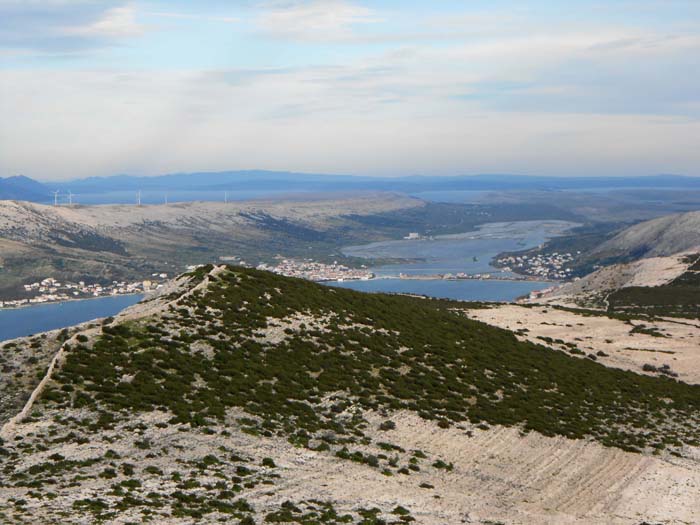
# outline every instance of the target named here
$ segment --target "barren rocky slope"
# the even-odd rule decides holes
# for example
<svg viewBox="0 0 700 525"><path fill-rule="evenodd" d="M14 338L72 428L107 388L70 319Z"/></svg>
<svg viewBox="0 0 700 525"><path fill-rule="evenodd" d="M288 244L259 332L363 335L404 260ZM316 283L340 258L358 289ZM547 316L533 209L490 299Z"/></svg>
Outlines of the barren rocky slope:
<svg viewBox="0 0 700 525"><path fill-rule="evenodd" d="M518 339L512 333L467 319L464 303L356 293L250 270L222 266L201 268L114 319L63 335L54 345L55 360L26 387L37 387L22 411L2 427L1 519L15 523L129 523L147 521L162 523L226 522L237 523L529 523L691 523L700 520L700 386L615 369ZM17 343L2 348L3 354L16 352Z"/></svg>
<svg viewBox="0 0 700 525"><path fill-rule="evenodd" d="M665 375L678 378L684 382L700 384L700 322L686 319L609 316L602 312L594 315L591 311L555 307L551 305L537 305L529 306L505 304L470 311L469 316L492 325L511 330L521 339L543 344L555 349L595 360L605 365L650 375Z"/></svg>
<svg viewBox="0 0 700 525"><path fill-rule="evenodd" d="M585 306L600 307L604 306L604 297L614 291L628 287L657 287L667 285L686 273L700 255L693 253L681 253L676 255L664 257L652 257L629 263L615 264L601 268L575 281L563 284L554 288L544 296L533 301L572 306Z"/></svg>
<svg viewBox="0 0 700 525"><path fill-rule="evenodd" d="M658 256L667 256L694 250L700 249L700 211L695 211L682 214L670 215L637 224L623 231L594 250L590 256L601 258L621 258L629 260Z"/></svg>
<svg viewBox="0 0 700 525"><path fill-rule="evenodd" d="M625 264L616 264L602 268L576 281L557 286L536 297L525 299L524 302L588 308L606 311L611 314L644 316L649 317L676 317L694 319L700 319L700 253L691 252L665 257L654 257Z"/></svg>

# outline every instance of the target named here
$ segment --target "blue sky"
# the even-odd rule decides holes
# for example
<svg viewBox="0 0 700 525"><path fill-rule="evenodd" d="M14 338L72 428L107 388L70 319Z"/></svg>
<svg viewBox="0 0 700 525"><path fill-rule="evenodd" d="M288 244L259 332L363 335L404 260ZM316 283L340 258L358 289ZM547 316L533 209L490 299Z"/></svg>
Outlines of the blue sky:
<svg viewBox="0 0 700 525"><path fill-rule="evenodd" d="M510 1L228 0L167 1L75 0L0 0L0 177L21 173L46 180L120 173L151 174L180 171L260 168L371 175L505 173L560 175L640 175L671 172L700 175L700 8L699 1Z"/></svg>

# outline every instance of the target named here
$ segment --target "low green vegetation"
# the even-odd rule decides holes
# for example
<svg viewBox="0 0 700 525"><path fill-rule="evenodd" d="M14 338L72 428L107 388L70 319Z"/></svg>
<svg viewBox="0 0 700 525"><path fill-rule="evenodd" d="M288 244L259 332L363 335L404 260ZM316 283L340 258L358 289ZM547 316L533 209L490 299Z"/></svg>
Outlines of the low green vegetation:
<svg viewBox="0 0 700 525"><path fill-rule="evenodd" d="M606 354L586 354L573 343L542 337L542 342L568 351L558 352L537 344L518 341L513 333L467 319L462 311L490 305L400 296L362 294L232 266L218 273L206 266L189 275L185 287L153 302L167 305L151 316L126 322L105 321L96 336L77 337L66 346L66 355L26 422L46 421L49 426L1 444L1 486L22 493L0 509L0 522L7 512L15 522L31 522L30 513L37 503L50 507L59 501L66 515L97 523L119 518L155 523L175 519L194 522L204 520L248 524L276 523L377 525L414 522L410 509L397 504L382 509L351 506L339 510L332 502L307 500L260 505L256 495L274 492L289 463L271 449L257 455L225 440L238 431L250 436L277 437L327 455L328 461L353 463L352 469L367 469L441 497L426 475L458 476L460 465L451 459L402 448L400 410L412 411L442 428L456 427L467 439L496 425L518 426L523 433L534 430L548 436L590 439L625 450L682 455L686 444L698 444L700 421L700 387L680 383L668 365L645 365L646 376L604 367L594 361ZM1 363L10 379L26 361L34 385L45 374L48 351L76 333L68 331L46 341L37 337L4 345ZM663 332L633 321L627 312L589 312L627 321L631 332L664 338ZM101 488L65 501L66 491L88 482ZM182 457L193 436L210 448ZM91 448L92 454L72 455L77 447Z"/></svg>
<svg viewBox="0 0 700 525"><path fill-rule="evenodd" d="M519 342L512 333L467 319L455 309L455 303L385 295L368 295L344 289L334 289L254 270L231 268L215 276L206 276L212 267L203 267L191 275L193 284L209 278L206 288L178 297L163 315L140 321L103 327L103 334L90 346L82 344L71 350L43 400L53 407L89 407L124 419L135 411L167 410L173 414L171 423L186 423L199 428L224 419L228 408L239 407L251 416L240 424L250 434L285 436L298 446L309 446L317 438L340 446L358 442L365 436L364 410L408 409L445 427L462 421L491 425L515 425L547 435L594 439L606 445L633 451L697 444L700 421L700 388L665 378L656 378L605 367L588 359L577 359L532 343ZM107 416L95 424L109 427L113 422Z"/></svg>
<svg viewBox="0 0 700 525"><path fill-rule="evenodd" d="M688 270L671 282L665 285L652 287L628 287L615 291L607 297L610 312L643 315L689 318L700 319L700 255L688 256L688 262L692 263Z"/></svg>
<svg viewBox="0 0 700 525"><path fill-rule="evenodd" d="M287 501L281 504L279 510L268 513L265 517L264 523L273 523L316 525L326 524L331 525L349 524L362 525L397 525L410 523L416 520L405 507L398 506L390 513L385 514L378 508L364 509L359 509L354 513L339 514L331 503L315 500L296 502Z"/></svg>

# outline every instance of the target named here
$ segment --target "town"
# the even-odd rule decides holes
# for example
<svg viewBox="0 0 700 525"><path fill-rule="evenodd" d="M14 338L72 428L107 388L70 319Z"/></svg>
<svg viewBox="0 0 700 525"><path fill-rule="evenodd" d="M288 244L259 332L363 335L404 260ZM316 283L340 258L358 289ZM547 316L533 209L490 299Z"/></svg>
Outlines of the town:
<svg viewBox="0 0 700 525"><path fill-rule="evenodd" d="M257 269L269 271L281 275L289 277L295 277L317 282L333 281L368 280L374 278L374 274L365 267L358 269L353 269L338 263L326 264L309 260L298 261L287 259L283 259L276 265L272 266L264 263L257 266Z"/></svg>
<svg viewBox="0 0 700 525"><path fill-rule="evenodd" d="M149 279L129 283L122 281L113 281L108 284L87 284L84 280L76 283L68 282L61 282L51 277L23 286L26 297L6 300L0 300L0 308L10 308L80 299L85 299L109 296L146 293L157 289L163 286L162 282L168 278L168 273L153 273Z"/></svg>
<svg viewBox="0 0 700 525"><path fill-rule="evenodd" d="M574 260L575 256L571 253L561 253L555 252L551 254L509 256L503 257L495 261L495 265L507 272L511 271L549 280L567 280L571 279L573 270L566 265ZM575 254L580 255L580 251Z"/></svg>

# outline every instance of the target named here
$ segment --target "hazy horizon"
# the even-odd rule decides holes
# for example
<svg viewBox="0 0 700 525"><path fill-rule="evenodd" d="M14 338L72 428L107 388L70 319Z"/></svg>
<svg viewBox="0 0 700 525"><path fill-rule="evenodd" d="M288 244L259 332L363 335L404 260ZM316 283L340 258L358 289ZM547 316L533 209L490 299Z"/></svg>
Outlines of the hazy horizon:
<svg viewBox="0 0 700 525"><path fill-rule="evenodd" d="M489 2L367 0L166 1L162 0L0 0L0 176L24 175L44 182L123 173L154 176L169 173L229 171L232 166L252 166L256 169L369 176L452 175L511 173L539 176L644 176L667 172L696 177L700 161L700 3L686 0L625 2L579 1L571 3L495 1Z"/></svg>
<svg viewBox="0 0 700 525"><path fill-rule="evenodd" d="M203 175L240 175L258 173L268 175L290 176L299 175L314 177L329 177L367 179L394 179L398 180L411 178L424 179L495 178L513 178L534 179L543 178L556 180L577 179L618 179L622 180L631 179L679 178L684 179L698 179L700 176L680 173L658 173L621 175L611 174L576 175L558 174L549 175L514 173L458 173L445 175L415 174L397 174L393 175L353 173L336 173L302 172L286 170L238 169L225 169L218 171L208 171L196 170L185 172L181 171L162 173L118 173L102 175L90 175L83 177L70 177L57 179L48 177L28 177L41 183L64 183L74 181L81 181L94 178L99 179L104 179L124 177L143 178L153 178L174 176ZM29 176L19 173L12 175L1 175L0 178L6 178L16 176Z"/></svg>

